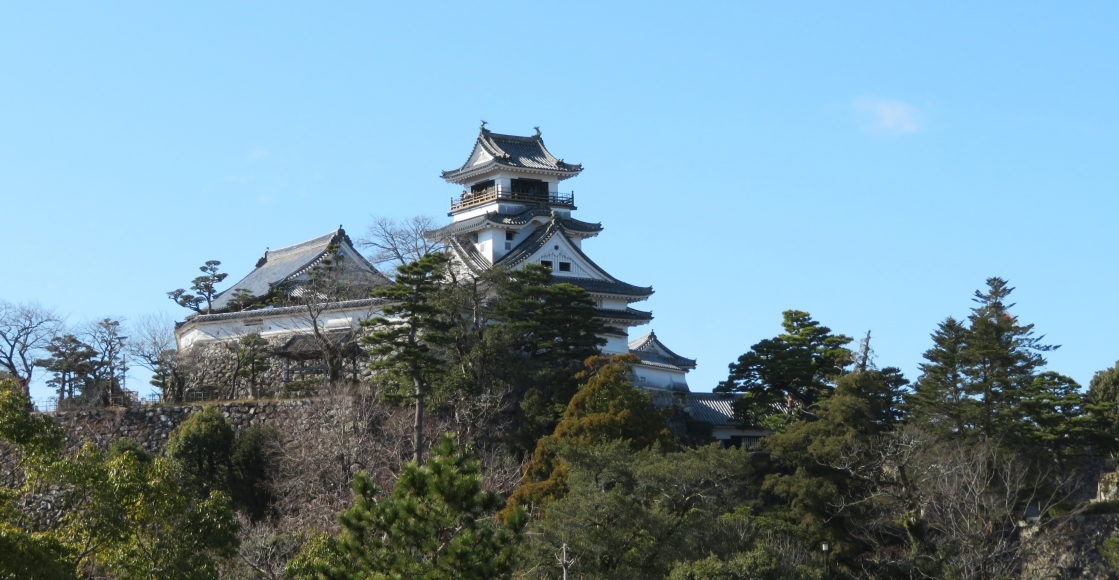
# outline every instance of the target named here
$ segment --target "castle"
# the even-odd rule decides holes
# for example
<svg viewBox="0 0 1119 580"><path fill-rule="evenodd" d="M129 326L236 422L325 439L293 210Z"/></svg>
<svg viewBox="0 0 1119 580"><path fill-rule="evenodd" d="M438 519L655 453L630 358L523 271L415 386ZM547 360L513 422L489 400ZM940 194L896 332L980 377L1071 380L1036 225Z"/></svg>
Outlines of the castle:
<svg viewBox="0 0 1119 580"><path fill-rule="evenodd" d="M470 154L462 167L442 172L444 181L462 186L462 193L450 200L450 224L425 234L432 242L441 242L462 274L478 274L495 267L514 269L533 262L551 269L554 281L573 284L585 290L597 304L596 317L606 325L604 354L632 353L640 359L634 368L634 383L652 393L657 404L682 406L694 419L712 424L714 437L726 441L750 441L764 433L744 430L734 421L730 401L723 395L690 392L685 375L696 367L696 360L675 353L652 331L630 339L631 329L650 323L653 313L630 306L650 298L654 289L623 282L608 273L584 252L583 242L603 232L603 226L571 217L576 208L574 194L561 192L560 183L579 175L584 167L555 157L546 147L538 128L533 136L506 135L490 132L483 123ZM313 342L307 339L312 332L325 330L341 343L355 337L360 321L380 314L383 301L355 296L321 305L316 314L299 306L194 315L176 327L176 338L180 349L218 348L254 331L273 344L272 355L278 360L271 371L276 380L287 382L322 372ZM237 297L265 296L282 288L298 288L316 265L328 257L345 265L348 275L371 286L385 282L385 278L363 257L341 227L319 238L264 253L254 270L215 299L214 310L229 308ZM358 379L365 369L356 351L347 366Z"/></svg>

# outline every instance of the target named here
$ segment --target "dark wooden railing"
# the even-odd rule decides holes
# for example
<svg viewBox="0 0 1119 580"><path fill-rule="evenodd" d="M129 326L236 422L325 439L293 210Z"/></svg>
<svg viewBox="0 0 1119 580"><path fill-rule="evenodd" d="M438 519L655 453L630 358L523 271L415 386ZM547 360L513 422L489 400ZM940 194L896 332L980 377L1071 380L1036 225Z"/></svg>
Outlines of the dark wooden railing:
<svg viewBox="0 0 1119 580"><path fill-rule="evenodd" d="M491 188L476 192L464 191L458 199L451 198L451 213L479 206L499 200L516 202L566 206L574 207L574 193L535 193L511 191L499 188Z"/></svg>

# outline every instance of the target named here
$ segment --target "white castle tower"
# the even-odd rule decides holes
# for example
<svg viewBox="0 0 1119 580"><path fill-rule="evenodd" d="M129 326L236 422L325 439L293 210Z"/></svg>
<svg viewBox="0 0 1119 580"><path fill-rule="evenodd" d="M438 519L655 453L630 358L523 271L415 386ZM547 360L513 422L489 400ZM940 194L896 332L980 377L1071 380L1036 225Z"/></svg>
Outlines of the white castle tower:
<svg viewBox="0 0 1119 580"><path fill-rule="evenodd" d="M630 328L650 323L653 313L630 307L654 294L652 288L632 285L613 277L583 252L583 241L602 232L601 224L582 221L570 216L576 208L574 194L561 192L560 183L580 174L584 167L554 157L545 146L538 127L530 138L492 133L483 123L469 158L460 168L441 173L444 180L464 187L462 193L450 201L451 224L429 233L429 237L442 239L457 263L475 274L496 266L513 269L535 262L551 269L555 280L573 284L586 290L597 303L597 317L608 326L604 354L633 353L642 360L634 369L638 385L649 389L688 392L685 374L696 367L696 361L673 353L651 332L630 341Z"/></svg>

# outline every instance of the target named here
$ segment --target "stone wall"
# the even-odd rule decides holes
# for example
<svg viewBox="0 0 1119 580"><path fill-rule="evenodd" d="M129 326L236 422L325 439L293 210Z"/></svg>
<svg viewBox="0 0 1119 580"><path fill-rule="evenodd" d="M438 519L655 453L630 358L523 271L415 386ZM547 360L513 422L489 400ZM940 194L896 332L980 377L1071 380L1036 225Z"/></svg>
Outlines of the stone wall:
<svg viewBox="0 0 1119 580"><path fill-rule="evenodd" d="M237 434L253 425L272 425L285 430L305 430L321 409L317 399L271 400L209 403L205 404L159 407L150 406L55 412L51 415L65 431L67 449L75 449L87 440L103 448L108 447L114 440L124 437L131 438L153 452L161 451L171 431L192 414L201 410L208 404L213 404L226 416Z"/></svg>
<svg viewBox="0 0 1119 580"><path fill-rule="evenodd" d="M206 391L206 398L245 398L251 396L247 378L241 377L234 382L236 367L237 340L200 344L192 347L183 358L188 371L186 385L188 391ZM276 356L268 356L269 369L258 377L258 391L263 396L275 396L282 392L286 383L313 377L314 372L300 372L299 363ZM372 373L366 360L346 360L343 378L352 381L355 371L359 381L368 381ZM269 340L271 349L278 349L289 340L289 335Z"/></svg>

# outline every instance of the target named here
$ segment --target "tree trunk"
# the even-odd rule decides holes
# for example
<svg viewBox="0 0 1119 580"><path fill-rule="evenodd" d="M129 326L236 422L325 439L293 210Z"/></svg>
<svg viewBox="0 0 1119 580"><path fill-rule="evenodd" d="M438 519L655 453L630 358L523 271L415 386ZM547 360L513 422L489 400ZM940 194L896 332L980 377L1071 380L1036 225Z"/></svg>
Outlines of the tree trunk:
<svg viewBox="0 0 1119 580"><path fill-rule="evenodd" d="M419 378L414 377L415 392L416 400L414 427L414 458L418 466L423 466L423 419L424 407L422 383Z"/></svg>

